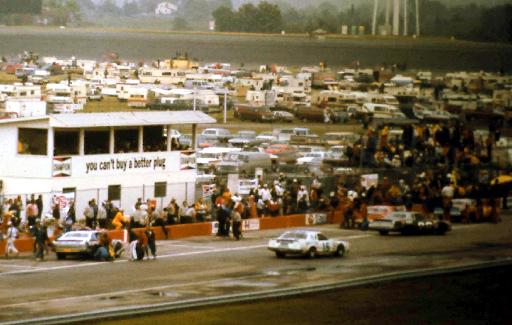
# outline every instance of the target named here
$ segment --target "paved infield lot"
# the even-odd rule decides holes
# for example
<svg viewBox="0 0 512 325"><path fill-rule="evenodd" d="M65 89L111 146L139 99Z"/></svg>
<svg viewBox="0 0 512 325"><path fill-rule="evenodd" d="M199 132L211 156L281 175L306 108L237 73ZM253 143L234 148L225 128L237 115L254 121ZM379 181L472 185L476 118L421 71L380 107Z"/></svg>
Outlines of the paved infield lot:
<svg viewBox="0 0 512 325"><path fill-rule="evenodd" d="M247 294L269 290L281 290L308 285L321 285L369 276L422 269L445 267L507 259L512 258L512 218L507 215L500 224L455 225L453 231L445 236L381 236L375 233L341 229L334 225L317 226L312 229L322 229L327 236L346 239L351 243L351 252L343 258L329 257L310 259L299 257L277 258L266 247L269 238L277 236L282 230L247 232L241 241L215 237L197 237L184 240L158 241L158 259L130 262L125 258L112 262L99 262L77 259L57 260L53 254L44 262L35 262L29 255L16 259L0 260L0 322L84 312L91 312L121 307L129 308L238 294Z"/></svg>

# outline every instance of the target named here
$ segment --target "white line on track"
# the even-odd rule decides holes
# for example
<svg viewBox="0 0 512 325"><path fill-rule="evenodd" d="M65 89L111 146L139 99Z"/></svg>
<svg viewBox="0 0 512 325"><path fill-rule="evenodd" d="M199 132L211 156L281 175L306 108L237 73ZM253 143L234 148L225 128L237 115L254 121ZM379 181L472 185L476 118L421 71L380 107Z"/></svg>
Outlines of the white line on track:
<svg viewBox="0 0 512 325"><path fill-rule="evenodd" d="M157 256L160 259L164 258L190 256L193 255L206 254L226 252L233 251L241 251L265 247L268 245L264 244L265 245L257 245L238 247L218 249L199 251L189 252L177 253L162 255ZM88 263L84 263L68 265L60 266L56 266L44 268L37 268L29 270L13 271L6 272L0 273L0 277L2 276L18 274L30 273L50 271L57 270L73 268L93 266L102 265L109 265L109 262L92 262ZM129 262L129 260L118 260L114 263L120 263Z"/></svg>
<svg viewBox="0 0 512 325"><path fill-rule="evenodd" d="M163 247L184 247L189 248L206 249L215 249L215 247L213 246L206 246L194 245L176 244L170 243L166 243L164 244L159 244Z"/></svg>
<svg viewBox="0 0 512 325"><path fill-rule="evenodd" d="M34 266L23 265L7 264L2 263L1 265L0 263L0 267L5 267L22 268L38 268Z"/></svg>

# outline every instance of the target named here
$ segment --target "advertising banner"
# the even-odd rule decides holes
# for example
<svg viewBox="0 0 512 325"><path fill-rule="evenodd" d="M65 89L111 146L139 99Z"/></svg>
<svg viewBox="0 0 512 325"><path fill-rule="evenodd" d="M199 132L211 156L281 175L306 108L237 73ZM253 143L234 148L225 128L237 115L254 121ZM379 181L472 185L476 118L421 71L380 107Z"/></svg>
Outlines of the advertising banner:
<svg viewBox="0 0 512 325"><path fill-rule="evenodd" d="M311 213L305 215L305 224L308 225L315 225L326 224L327 222L327 214L325 213Z"/></svg>
<svg viewBox="0 0 512 325"><path fill-rule="evenodd" d="M202 197L206 199L206 198L210 198L213 192L216 187L216 184L203 184L202 187Z"/></svg>
<svg viewBox="0 0 512 325"><path fill-rule="evenodd" d="M257 218L252 218L250 219L243 219L242 222L242 230L245 231L256 231L260 230L260 220Z"/></svg>
<svg viewBox="0 0 512 325"><path fill-rule="evenodd" d="M55 157L54 159L53 157L52 168L52 177L67 177L71 176L72 172L72 158L70 157Z"/></svg>
<svg viewBox="0 0 512 325"><path fill-rule="evenodd" d="M218 233L219 225L218 221L213 221L215 222L211 222L212 230L211 234L214 235L216 235Z"/></svg>
<svg viewBox="0 0 512 325"><path fill-rule="evenodd" d="M251 189L253 189L257 188L257 183L258 185L257 179L240 179L238 185L238 194L243 195L248 195Z"/></svg>
<svg viewBox="0 0 512 325"><path fill-rule="evenodd" d="M361 175L361 186L367 189L368 189L373 186L375 186L375 188L378 184L378 174L368 174L364 175Z"/></svg>
<svg viewBox="0 0 512 325"><path fill-rule="evenodd" d="M95 176L133 175L157 171L174 172L192 168L183 168L185 163L181 158L182 153L179 151L173 151L169 152L128 153L108 155L110 154L65 157L55 157L53 160L53 177L72 176L72 177ZM185 162L189 166L193 158L191 158Z"/></svg>

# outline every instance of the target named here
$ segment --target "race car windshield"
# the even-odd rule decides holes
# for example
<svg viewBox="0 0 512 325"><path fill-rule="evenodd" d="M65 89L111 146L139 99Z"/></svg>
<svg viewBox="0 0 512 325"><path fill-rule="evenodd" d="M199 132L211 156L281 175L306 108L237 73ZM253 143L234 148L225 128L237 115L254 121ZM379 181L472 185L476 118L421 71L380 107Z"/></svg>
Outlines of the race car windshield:
<svg viewBox="0 0 512 325"><path fill-rule="evenodd" d="M85 238L89 237L89 234L87 233L73 233L69 232L65 234L60 238Z"/></svg>
<svg viewBox="0 0 512 325"><path fill-rule="evenodd" d="M282 235L281 238L286 239L306 239L306 234L304 233L286 233Z"/></svg>

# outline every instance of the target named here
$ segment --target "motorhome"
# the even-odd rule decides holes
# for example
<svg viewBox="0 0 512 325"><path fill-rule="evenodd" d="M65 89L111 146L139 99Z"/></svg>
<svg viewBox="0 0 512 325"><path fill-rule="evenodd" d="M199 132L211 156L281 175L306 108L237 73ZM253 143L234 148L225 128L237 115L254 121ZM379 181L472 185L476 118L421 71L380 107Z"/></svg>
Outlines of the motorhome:
<svg viewBox="0 0 512 325"><path fill-rule="evenodd" d="M396 118L401 113L398 107L391 105L383 104L365 103L362 107L362 111L368 113L372 114L373 118L376 119L383 119Z"/></svg>
<svg viewBox="0 0 512 325"><path fill-rule="evenodd" d="M158 83L168 85L183 85L185 82L187 74L196 72L193 70L171 69L146 68L140 68L138 75L140 82L153 84Z"/></svg>
<svg viewBox="0 0 512 325"><path fill-rule="evenodd" d="M80 104L85 104L87 100L87 83L82 80L74 80L70 82L64 82L58 83L50 83L46 85L47 99L48 103L56 103L60 102Z"/></svg>
<svg viewBox="0 0 512 325"><path fill-rule="evenodd" d="M347 107L351 105L357 105L357 98L354 93L339 91L327 90L323 90L318 93L313 99L313 103L317 105L331 107Z"/></svg>
<svg viewBox="0 0 512 325"><path fill-rule="evenodd" d="M257 168L260 168L264 171L270 171L272 168L272 162L270 154L258 152L239 151L241 152L234 152L227 154L223 160L217 164L217 169L220 174L229 174L254 175Z"/></svg>
<svg viewBox="0 0 512 325"><path fill-rule="evenodd" d="M37 100L41 99L42 92L41 91L41 86L28 83L23 84L19 83L12 84L0 84L0 94L5 95L5 99L30 100Z"/></svg>

